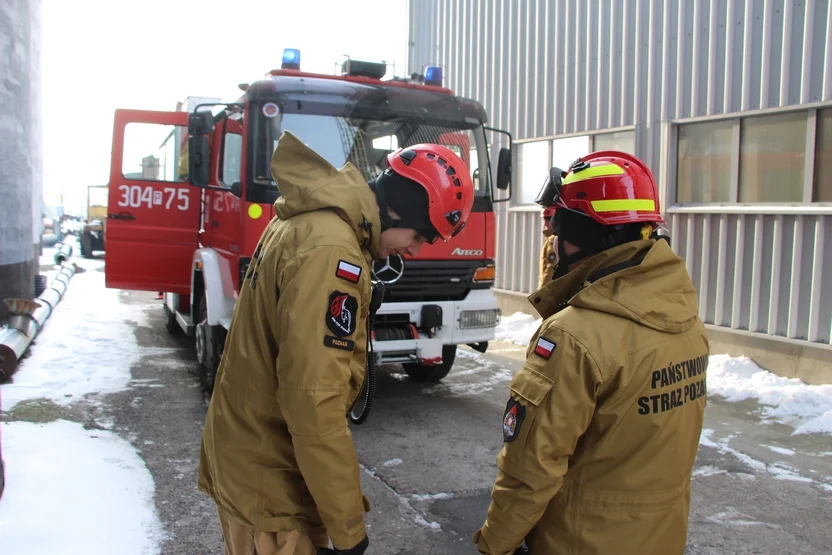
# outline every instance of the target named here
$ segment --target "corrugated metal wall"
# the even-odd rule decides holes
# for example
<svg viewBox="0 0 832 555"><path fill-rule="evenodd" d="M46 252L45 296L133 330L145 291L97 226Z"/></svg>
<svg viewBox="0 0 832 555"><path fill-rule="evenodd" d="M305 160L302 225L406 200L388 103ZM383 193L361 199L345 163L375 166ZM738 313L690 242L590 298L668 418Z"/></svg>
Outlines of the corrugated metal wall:
<svg viewBox="0 0 832 555"><path fill-rule="evenodd" d="M832 13L829 0L410 0L410 41L408 68L412 72L431 62L444 66L446 83L458 94L482 101L494 126L511 131L517 141L633 125L636 133L636 153L650 165L665 192L675 188L675 175L665 170L671 143L667 121L832 100ZM780 216L745 206L739 214L676 213L664 203L673 234L674 249L687 260L702 297L703 320L719 325L830 344L832 293L821 287L822 279L832 279L832 256L823 254L823 244L831 245L832 209L814 206L808 216L784 209ZM541 237L539 213L501 204L498 213L499 288L526 293L535 288ZM761 269L760 264L780 262L779 271ZM713 244L712 250L698 250L702 244ZM794 232L801 248L792 247ZM719 248L723 238L730 248Z"/></svg>

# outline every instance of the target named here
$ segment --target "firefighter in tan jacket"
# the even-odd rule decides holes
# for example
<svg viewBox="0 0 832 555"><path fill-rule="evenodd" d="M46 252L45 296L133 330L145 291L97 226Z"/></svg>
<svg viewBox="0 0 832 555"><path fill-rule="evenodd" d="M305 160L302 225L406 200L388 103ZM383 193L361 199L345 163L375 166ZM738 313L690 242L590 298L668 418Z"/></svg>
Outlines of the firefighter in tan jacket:
<svg viewBox="0 0 832 555"><path fill-rule="evenodd" d="M539 289L543 287L551 281L557 261L557 253L555 245L557 238L552 232L551 223L551 218L554 214L554 207L545 207L542 213L543 221L543 232L544 238L540 261Z"/></svg>
<svg viewBox="0 0 832 555"><path fill-rule="evenodd" d="M540 261L540 271L538 288L542 288L552 280L557 260L557 251L555 245L557 238L552 231L551 220L555 212L554 202L557 193L556 184L560 183L565 172L556 167L552 167L546 180L540 190L534 202L542 207L543 229L544 238Z"/></svg>
<svg viewBox="0 0 832 555"><path fill-rule="evenodd" d="M368 312L371 296L370 261L394 254L416 255L423 243L449 238L465 224L473 203L473 185L463 162L448 149L434 144L409 146L388 156L389 168L369 185L350 162L338 170L288 132L282 135L272 158L271 171L282 195L274 204L276 216L262 234L242 283L204 426L198 484L217 503L227 555L314 555L318 553L362 554L369 545L363 515L370 507L361 490L358 463L346 417L363 385L368 346Z"/></svg>
<svg viewBox="0 0 832 555"><path fill-rule="evenodd" d="M558 237L559 259L553 281L528 298L544 320L530 342L524 367L513 377L502 423L504 445L496 460L499 468L484 526L473 537L481 554L510 555L526 546L532 555L683 555L686 546L691 478L706 406L706 376L709 348L706 331L697 313L697 296L684 263L654 231L661 224L656 185L647 166L626 153L607 151L591 154L575 162L557 185L553 231Z"/></svg>

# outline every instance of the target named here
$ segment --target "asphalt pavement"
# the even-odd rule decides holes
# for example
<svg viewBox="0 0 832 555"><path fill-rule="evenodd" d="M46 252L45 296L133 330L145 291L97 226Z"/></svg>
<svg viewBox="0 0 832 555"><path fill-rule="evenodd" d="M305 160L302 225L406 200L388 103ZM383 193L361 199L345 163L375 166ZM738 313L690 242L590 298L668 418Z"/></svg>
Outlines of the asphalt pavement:
<svg viewBox="0 0 832 555"><path fill-rule="evenodd" d="M451 375L438 385L415 384L396 366L380 368L376 399L367 423L353 428L365 492L373 507L367 518L371 543L367 555L461 555L478 553L469 540L484 519L495 474L495 457L502 443L501 418L508 394L507 383L522 363L522 349L498 343L484 356L467 349L461 351ZM832 439L822 435L792 436L790 427L760 424L753 402L727 403L712 396L707 409L706 425L694 475L687 554L829 554L832 540ZM223 554L222 541L214 506L196 487L201 431L207 405L198 385L195 356L190 338L169 335L164 327L161 304L153 294L130 292L122 300L145 307L148 321L134 332L146 355L132 370L132 382L129 390L105 397L100 417L114 420L114 430L134 443L155 479L157 507L167 535L162 554Z"/></svg>

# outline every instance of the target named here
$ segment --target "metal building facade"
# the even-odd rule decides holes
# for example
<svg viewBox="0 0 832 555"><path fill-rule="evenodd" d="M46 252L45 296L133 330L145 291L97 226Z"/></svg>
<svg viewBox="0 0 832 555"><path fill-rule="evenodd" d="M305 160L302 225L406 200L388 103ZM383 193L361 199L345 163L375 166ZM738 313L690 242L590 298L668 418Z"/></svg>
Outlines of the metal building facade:
<svg viewBox="0 0 832 555"><path fill-rule="evenodd" d="M498 289L527 294L536 289L542 236L540 209L528 202L545 177L544 156L552 163L565 139L576 138L598 148L619 136L650 166L659 182L662 206L675 250L686 262L699 292L701 317L709 324L827 346L832 342L832 60L832 11L829 0L409 0L409 71L419 71L425 64L443 65L445 85L484 104L492 126L512 132L517 152L511 202L498 204ZM536 148L534 173L522 174ZM782 148L795 143L794 153ZM783 182L782 193L772 182Z"/></svg>

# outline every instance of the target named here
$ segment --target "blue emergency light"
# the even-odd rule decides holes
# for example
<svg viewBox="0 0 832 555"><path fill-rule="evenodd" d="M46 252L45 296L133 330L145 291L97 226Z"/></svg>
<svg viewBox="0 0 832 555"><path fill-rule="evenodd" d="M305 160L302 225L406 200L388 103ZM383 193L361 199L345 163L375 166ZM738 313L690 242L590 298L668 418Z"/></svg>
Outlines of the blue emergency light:
<svg viewBox="0 0 832 555"><path fill-rule="evenodd" d="M283 53L281 69L287 69L300 70L300 49L285 48Z"/></svg>
<svg viewBox="0 0 832 555"><path fill-rule="evenodd" d="M430 85L441 86L443 77L442 67L438 66L427 66L424 73L425 84Z"/></svg>

